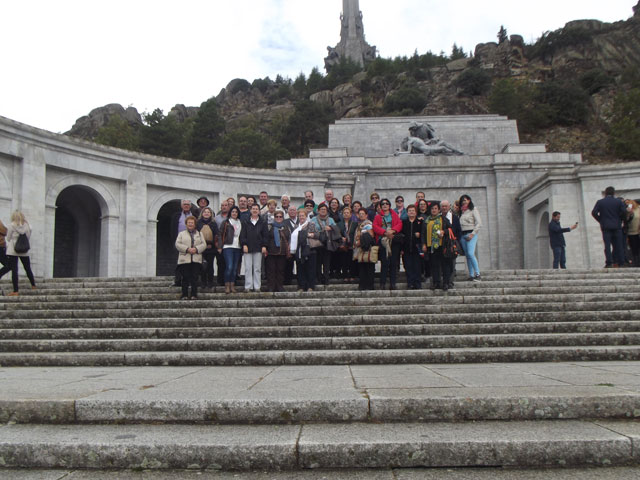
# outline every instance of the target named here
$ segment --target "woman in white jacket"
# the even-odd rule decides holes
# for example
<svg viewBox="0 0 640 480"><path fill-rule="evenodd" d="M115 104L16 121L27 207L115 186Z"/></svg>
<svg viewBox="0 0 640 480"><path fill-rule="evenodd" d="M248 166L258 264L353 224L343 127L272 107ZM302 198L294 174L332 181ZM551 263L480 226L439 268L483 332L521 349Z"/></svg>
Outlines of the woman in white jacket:
<svg viewBox="0 0 640 480"><path fill-rule="evenodd" d="M30 265L29 249L25 251L22 247L22 241L18 242L19 238L23 233L29 241L31 234L31 229L23 213L19 211L15 211L11 217L11 223L7 230L6 241L7 255L12 273L13 292L8 294L10 296L15 296L19 295L18 274L18 257L21 262L33 289L36 289L35 280Z"/></svg>
<svg viewBox="0 0 640 480"><path fill-rule="evenodd" d="M182 276L182 292L181 299L197 299L197 285L199 273L202 267L202 254L206 248L206 242L202 234L197 230L196 226L197 220L193 215L185 219L186 230L179 233L175 242L175 246L179 253L178 262L178 268ZM189 297L189 286L191 286L191 294Z"/></svg>

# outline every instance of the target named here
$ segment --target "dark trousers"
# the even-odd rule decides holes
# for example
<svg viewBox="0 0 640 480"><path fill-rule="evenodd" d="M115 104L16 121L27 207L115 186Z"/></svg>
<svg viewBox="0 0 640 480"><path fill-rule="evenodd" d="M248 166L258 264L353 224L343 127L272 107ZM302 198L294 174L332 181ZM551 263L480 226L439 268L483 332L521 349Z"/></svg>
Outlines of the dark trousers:
<svg viewBox="0 0 640 480"><path fill-rule="evenodd" d="M562 269L566 269L566 254L564 246L552 247L553 255L553 268L556 269L560 268Z"/></svg>
<svg viewBox="0 0 640 480"><path fill-rule="evenodd" d="M299 287L304 290L315 289L317 280L316 273L317 261L315 251L305 261L297 260L297 274Z"/></svg>
<svg viewBox="0 0 640 480"><path fill-rule="evenodd" d="M334 257L337 257L338 266L338 272L342 277L347 278L356 278L358 275L358 262L353 260L353 250L346 251L339 251L334 253Z"/></svg>
<svg viewBox="0 0 640 480"><path fill-rule="evenodd" d="M409 288L421 288L421 270L422 258L417 250L411 253L404 253L403 260Z"/></svg>
<svg viewBox="0 0 640 480"><path fill-rule="evenodd" d="M380 282L381 286L386 286L387 277L389 277L391 285L395 286L397 277L400 254L400 246L394 246L392 243L391 254L389 257L385 248L381 244L379 250L379 258L381 262Z"/></svg>
<svg viewBox="0 0 640 480"><path fill-rule="evenodd" d="M330 268L331 264L332 252L328 250L324 247L320 247L315 249L317 260L317 267L316 265L318 282L328 286L330 275Z"/></svg>
<svg viewBox="0 0 640 480"><path fill-rule="evenodd" d="M206 262L207 266L205 270L201 273L202 283L205 286L214 286L214 279L213 281L214 273L214 262L216 255L216 253L212 246L212 249L208 249L203 252L203 258Z"/></svg>
<svg viewBox="0 0 640 480"><path fill-rule="evenodd" d="M285 270L287 261L286 255L268 255L266 258L267 280L267 285L270 292L280 292L285 291L283 287L284 283Z"/></svg>
<svg viewBox="0 0 640 480"><path fill-rule="evenodd" d="M222 286L225 282L225 270L226 266L225 259L223 253L216 252L215 256L217 265L217 284Z"/></svg>
<svg viewBox="0 0 640 480"><path fill-rule="evenodd" d="M197 297L198 276L202 268L202 264L192 262L178 265L178 269L181 275L182 281L182 297L189 297L189 287L191 287L191 297Z"/></svg>
<svg viewBox="0 0 640 480"><path fill-rule="evenodd" d="M2 268L0 270L0 278L6 274L7 273L11 271L10 263L8 258L6 254L6 247L0 247L0 263L2 264Z"/></svg>
<svg viewBox="0 0 640 480"><path fill-rule="evenodd" d="M284 280L284 284L287 285L291 285L293 281L293 273L295 261L295 258L292 256L287 258L285 267Z"/></svg>
<svg viewBox="0 0 640 480"><path fill-rule="evenodd" d="M628 235L628 241L631 251L632 255L633 267L640 267L640 235Z"/></svg>
<svg viewBox="0 0 640 480"><path fill-rule="evenodd" d="M430 257L432 281L433 286L441 287L444 285L448 286L450 282L450 263L449 259L445 258L442 252L442 247L430 253L429 257Z"/></svg>
<svg viewBox="0 0 640 480"><path fill-rule="evenodd" d="M8 256L8 262L12 273L12 277L13 291L18 293L19 289L18 260L19 258L30 282L32 286L35 286L35 281L30 265L30 256ZM3 267L2 271L6 270Z"/></svg>
<svg viewBox="0 0 640 480"><path fill-rule="evenodd" d="M602 232L605 248L604 248L606 263L607 266L611 266L614 262L620 266L624 265L624 248L622 240L622 229L613 229L615 230L607 229L603 229ZM613 254L612 250L613 247Z"/></svg>
<svg viewBox="0 0 640 480"><path fill-rule="evenodd" d="M374 290L375 268L375 263L362 262L358 263L359 281L359 290Z"/></svg>

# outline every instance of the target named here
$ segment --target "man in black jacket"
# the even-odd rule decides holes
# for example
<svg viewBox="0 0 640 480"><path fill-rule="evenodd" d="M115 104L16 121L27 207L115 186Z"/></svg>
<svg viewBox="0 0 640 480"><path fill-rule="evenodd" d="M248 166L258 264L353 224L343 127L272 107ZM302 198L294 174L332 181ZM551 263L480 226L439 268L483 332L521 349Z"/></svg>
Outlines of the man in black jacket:
<svg viewBox="0 0 640 480"><path fill-rule="evenodd" d="M624 249L622 231L622 221L625 217L626 210L623 202L619 199L615 197L615 191L614 187L610 186L605 189L605 197L597 201L592 211L592 216L600 225L603 237L606 263L605 268L624 266ZM613 255L610 249L613 247Z"/></svg>
<svg viewBox="0 0 640 480"><path fill-rule="evenodd" d="M577 222L570 227L562 228L560 224L560 219L561 213L555 210L552 214L552 219L549 224L548 228L549 232L550 245L553 252L553 268L556 269L560 268L562 269L566 269L566 258L564 233L569 232L577 228L578 224Z"/></svg>

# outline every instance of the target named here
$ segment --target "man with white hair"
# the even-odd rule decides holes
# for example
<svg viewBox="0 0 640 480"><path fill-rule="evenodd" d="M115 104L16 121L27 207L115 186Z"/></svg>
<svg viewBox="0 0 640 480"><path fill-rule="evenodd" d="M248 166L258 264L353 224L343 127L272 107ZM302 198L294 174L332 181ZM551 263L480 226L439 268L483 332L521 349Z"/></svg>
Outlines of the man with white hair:
<svg viewBox="0 0 640 480"><path fill-rule="evenodd" d="M290 205L290 197L287 195L285 194L281 196L281 210L283 210L283 212L287 213Z"/></svg>

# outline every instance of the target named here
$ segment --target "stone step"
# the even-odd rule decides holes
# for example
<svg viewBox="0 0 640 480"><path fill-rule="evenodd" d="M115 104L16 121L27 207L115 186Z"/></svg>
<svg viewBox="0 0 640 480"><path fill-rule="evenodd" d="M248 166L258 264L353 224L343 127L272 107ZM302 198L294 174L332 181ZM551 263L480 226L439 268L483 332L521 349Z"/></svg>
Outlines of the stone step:
<svg viewBox="0 0 640 480"><path fill-rule="evenodd" d="M190 338L194 339L215 338L332 337L426 335L474 335L507 334L568 333L640 332L640 321L597 321L585 322L576 321L572 322L552 322L473 324L417 324L395 325L331 325L323 326L205 327L163 326L159 328L141 328L137 327L121 328L46 328L0 329L0 340L44 339L48 340L71 339L177 339ZM175 324L180 325L179 319Z"/></svg>
<svg viewBox="0 0 640 480"><path fill-rule="evenodd" d="M592 421L555 420L530 422L501 422L370 424L253 425L7 425L0 427L0 455L6 468L161 469L286 470L316 468L378 468L515 466L522 467L610 466L637 464L638 459L633 446L639 435L638 424L630 421L600 420Z"/></svg>
<svg viewBox="0 0 640 480"><path fill-rule="evenodd" d="M18 305L24 308L29 308L33 305L74 303L80 305L88 303L137 302L161 302L174 301L179 298L179 293L166 290L139 289L135 292L124 289L119 293L108 292L94 293L92 289L87 291L83 290L76 292L67 291L63 294L49 294L42 291L18 298L12 297L0 297L0 305L5 305L9 309ZM459 286L447 292L449 298L466 297L527 296L556 295L561 286L563 295L626 295L640 292L640 282L636 285L613 285L607 286L577 284L572 286L566 284L551 286L495 287L480 286L463 288ZM232 296L205 290L199 293L200 302L216 300L216 304L223 305L228 303L245 302L251 306L251 302L264 304L278 300L280 304L299 303L300 298L305 298L305 304L318 304L329 299L353 299L358 297L356 290L317 291L311 294L294 292L271 293L267 292L253 293L244 293ZM439 297L440 291L422 290L406 290L401 289L394 291L379 291L379 296L384 298L413 300L422 298Z"/></svg>
<svg viewBox="0 0 640 480"><path fill-rule="evenodd" d="M364 349L371 350L465 348L571 346L595 346L640 345L640 333L629 332L613 333L602 333L504 334L496 335L450 335L376 336L354 337L240 338L133 339L73 340L0 340L0 352L179 352L260 351L273 350L277 351L294 350L349 350Z"/></svg>
<svg viewBox="0 0 640 480"><path fill-rule="evenodd" d="M578 322L604 323L617 322L628 322L640 320L640 311L627 309L613 310L577 311L568 309L564 310L549 311L493 312L396 314L364 315L359 314L343 315L271 316L233 317L229 316L175 317L105 317L89 318L77 317L44 318L38 317L22 319L8 318L0 319L0 328L7 332L14 329L17 336L21 329L35 330L40 329L119 329L126 330L140 328L157 330L167 328L237 328L241 330L255 328L288 327L292 329L308 327L355 326L447 325L469 325L523 323L550 323L554 324Z"/></svg>
<svg viewBox="0 0 640 480"><path fill-rule="evenodd" d="M0 365L4 367L19 366L213 366L238 365L354 365L458 363L591 361L609 361L640 360L640 346L635 345L605 346L574 346L499 347L416 349L301 350L265 351L213 351L119 352L28 352L0 353Z"/></svg>
<svg viewBox="0 0 640 480"><path fill-rule="evenodd" d="M640 300L623 300L619 298L609 301L603 301L596 295L589 298L573 299L571 303L564 303L560 300L552 302L539 301L526 303L508 302L506 298L492 297L497 303L491 303L486 299L480 303L448 303L441 301L434 304L406 304L402 303L395 305L369 303L361 306L347 305L306 306L305 302L298 302L296 306L278 307L217 307L206 308L205 303L197 301L185 301L167 302L162 309L151 303L145 308L135 303L112 305L110 309L97 304L80 309L70 308L74 305L66 305L67 309L58 308L48 309L20 309L0 310L0 319L84 318L118 318L127 317L132 319L153 317L158 318L175 316L177 310L184 312L185 316L217 317L254 317L259 316L284 317L289 316L297 318L311 316L334 315L338 312L345 316L356 315L402 314L409 315L429 313L449 313L508 312L557 312L615 310L640 310ZM526 301L535 299L528 297L521 300Z"/></svg>

